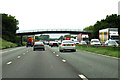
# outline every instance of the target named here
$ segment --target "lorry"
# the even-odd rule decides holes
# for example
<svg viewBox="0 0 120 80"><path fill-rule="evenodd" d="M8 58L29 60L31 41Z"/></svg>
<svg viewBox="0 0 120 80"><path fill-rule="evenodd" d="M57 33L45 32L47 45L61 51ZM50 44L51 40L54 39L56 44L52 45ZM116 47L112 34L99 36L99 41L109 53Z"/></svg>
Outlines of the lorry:
<svg viewBox="0 0 120 80"><path fill-rule="evenodd" d="M103 29L99 30L99 38L100 42L104 44L106 42L104 41L111 40L115 40L117 43L119 40L118 28L105 28L107 29Z"/></svg>
<svg viewBox="0 0 120 80"><path fill-rule="evenodd" d="M27 42L26 47L30 46L33 47L34 43L34 36L28 36L27 38Z"/></svg>
<svg viewBox="0 0 120 80"><path fill-rule="evenodd" d="M87 43L89 42L89 38L88 34L84 34L80 33L81 34L77 35L77 39L79 42L84 41Z"/></svg>

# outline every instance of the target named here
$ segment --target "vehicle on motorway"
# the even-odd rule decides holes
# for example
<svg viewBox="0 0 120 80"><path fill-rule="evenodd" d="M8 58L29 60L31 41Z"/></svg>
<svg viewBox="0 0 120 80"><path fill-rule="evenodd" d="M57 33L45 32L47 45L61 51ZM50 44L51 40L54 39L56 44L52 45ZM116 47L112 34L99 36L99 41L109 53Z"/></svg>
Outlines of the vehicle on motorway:
<svg viewBox="0 0 120 80"><path fill-rule="evenodd" d="M58 42L60 45L62 43L60 39Z"/></svg>
<svg viewBox="0 0 120 80"><path fill-rule="evenodd" d="M35 42L33 48L34 52L36 49L41 49L45 50L45 47L43 42Z"/></svg>
<svg viewBox="0 0 120 80"><path fill-rule="evenodd" d="M100 41L98 40L100 39L91 39L91 45L101 45Z"/></svg>
<svg viewBox="0 0 120 80"><path fill-rule="evenodd" d="M49 44L49 46L54 47L58 47L58 42L54 41L50 41Z"/></svg>
<svg viewBox="0 0 120 80"><path fill-rule="evenodd" d="M107 29L103 29L99 30L99 38L100 42L105 43L105 41L112 39L110 40L116 40L114 41L119 42L119 39L118 28L105 28Z"/></svg>
<svg viewBox="0 0 120 80"><path fill-rule="evenodd" d="M119 44L114 40L108 40L105 42L105 46L119 46Z"/></svg>
<svg viewBox="0 0 120 80"><path fill-rule="evenodd" d="M86 45L88 44L84 41L80 41L79 44L82 45Z"/></svg>
<svg viewBox="0 0 120 80"><path fill-rule="evenodd" d="M79 44L79 41L74 41L75 44Z"/></svg>
<svg viewBox="0 0 120 80"><path fill-rule="evenodd" d="M77 39L79 42L83 41L87 41L85 42L89 43L89 35L88 34L84 34L80 33L81 34L77 35Z"/></svg>
<svg viewBox="0 0 120 80"><path fill-rule="evenodd" d="M61 45L59 47L59 51L62 52L66 50L70 50L76 52L76 47L74 42L70 40L63 40Z"/></svg>
<svg viewBox="0 0 120 80"><path fill-rule="evenodd" d="M64 37L64 40L70 40L70 37Z"/></svg>
<svg viewBox="0 0 120 80"><path fill-rule="evenodd" d="M49 46L51 46L53 41L49 41L48 45L49 43Z"/></svg>
<svg viewBox="0 0 120 80"><path fill-rule="evenodd" d="M28 36L27 38L27 42L26 47L30 47L29 46L33 47L34 43L34 36Z"/></svg>
<svg viewBox="0 0 120 80"><path fill-rule="evenodd" d="M50 43L48 41L44 41L44 44L47 45Z"/></svg>

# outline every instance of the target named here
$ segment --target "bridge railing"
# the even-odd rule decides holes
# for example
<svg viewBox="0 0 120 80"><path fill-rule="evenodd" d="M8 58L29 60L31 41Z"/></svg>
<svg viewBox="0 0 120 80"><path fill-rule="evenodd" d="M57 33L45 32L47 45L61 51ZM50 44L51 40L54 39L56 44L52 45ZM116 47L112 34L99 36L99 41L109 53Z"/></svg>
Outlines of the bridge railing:
<svg viewBox="0 0 120 80"><path fill-rule="evenodd" d="M35 30L17 30L16 33L25 33L32 32L36 32L49 31L72 31L85 32L90 32L92 32L87 30L87 31L86 30L76 29L37 29Z"/></svg>

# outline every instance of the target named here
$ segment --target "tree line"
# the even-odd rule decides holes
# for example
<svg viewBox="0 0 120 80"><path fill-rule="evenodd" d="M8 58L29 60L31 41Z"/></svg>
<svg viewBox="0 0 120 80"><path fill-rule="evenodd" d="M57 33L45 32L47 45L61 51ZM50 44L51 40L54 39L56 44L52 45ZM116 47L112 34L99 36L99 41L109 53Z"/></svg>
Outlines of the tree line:
<svg viewBox="0 0 120 80"><path fill-rule="evenodd" d="M19 45L20 45L20 36L16 36L16 30L20 29L19 28L18 26L19 22L15 17L16 16L12 16L7 14L1 14L0 15L2 15L2 39L6 40L7 41L15 43Z"/></svg>
<svg viewBox="0 0 120 80"><path fill-rule="evenodd" d="M120 36L120 15L114 14L110 15L107 15L106 18L96 22L94 25L90 25L89 27L84 28L84 30L91 30L92 32L91 36L89 37L92 38L97 38L98 40L99 36L99 31L100 29L111 28L118 28L118 32Z"/></svg>
<svg viewBox="0 0 120 80"><path fill-rule="evenodd" d="M16 36L15 33L16 35L16 30L20 29L19 28L18 26L19 22L16 18L15 20L15 16L13 16L6 14L1 14L2 16L2 37L3 39L11 42L16 43L20 45L20 36ZM84 28L84 30L91 30L92 32L92 36L91 34L90 38L99 38L99 31L100 29L111 28L117 28L119 29L118 32L120 35L120 28L119 30L120 24L120 15L114 14L110 15L107 15L106 18L101 20L102 21L97 21L95 24L88 27ZM44 40L48 40L49 39L49 35L46 36L42 35L37 38ZM67 37L75 38L69 35L64 35L66 36L60 36L59 40L60 39L64 39L62 38ZM23 38L25 40L27 36Z"/></svg>

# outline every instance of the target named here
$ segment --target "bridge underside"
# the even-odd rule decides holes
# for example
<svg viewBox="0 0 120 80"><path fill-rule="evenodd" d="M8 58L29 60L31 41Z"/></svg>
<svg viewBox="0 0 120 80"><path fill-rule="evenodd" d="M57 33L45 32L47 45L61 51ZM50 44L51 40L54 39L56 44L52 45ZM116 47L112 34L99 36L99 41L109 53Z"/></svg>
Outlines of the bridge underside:
<svg viewBox="0 0 120 80"><path fill-rule="evenodd" d="M54 33L52 34L57 33L64 33L77 34L83 33L84 34L91 34L91 32L86 32L74 31L42 31L40 32L28 32L20 33L16 33L16 35L29 35L42 34L46 34L46 33L51 34Z"/></svg>

